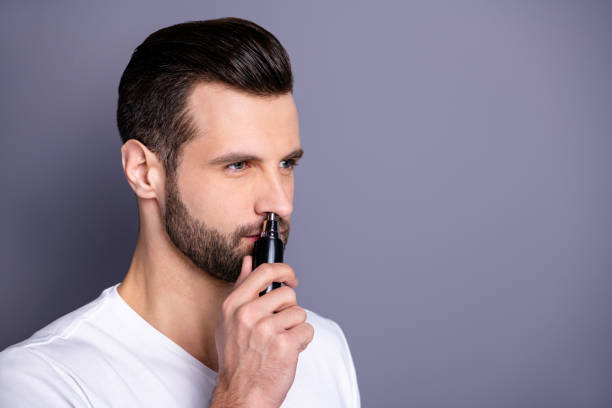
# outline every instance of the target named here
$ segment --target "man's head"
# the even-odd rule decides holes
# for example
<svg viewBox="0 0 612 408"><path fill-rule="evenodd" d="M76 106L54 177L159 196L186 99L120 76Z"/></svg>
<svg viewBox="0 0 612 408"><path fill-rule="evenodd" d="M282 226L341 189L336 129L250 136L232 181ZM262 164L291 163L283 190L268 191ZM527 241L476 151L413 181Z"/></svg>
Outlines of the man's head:
<svg viewBox="0 0 612 408"><path fill-rule="evenodd" d="M254 240L246 237L258 234L267 212L275 212L281 216L280 228L285 243L288 237L294 188L293 165L301 154L297 113L291 92L293 80L288 55L273 35L253 23L237 19L220 19L181 24L160 30L150 35L135 51L121 79L117 115L118 125L123 142L122 154L126 176L138 198L141 218L158 217L172 243L196 265L216 278L233 282L239 274L242 257L252 251ZM143 212L142 206L153 201L158 203L159 213Z"/></svg>

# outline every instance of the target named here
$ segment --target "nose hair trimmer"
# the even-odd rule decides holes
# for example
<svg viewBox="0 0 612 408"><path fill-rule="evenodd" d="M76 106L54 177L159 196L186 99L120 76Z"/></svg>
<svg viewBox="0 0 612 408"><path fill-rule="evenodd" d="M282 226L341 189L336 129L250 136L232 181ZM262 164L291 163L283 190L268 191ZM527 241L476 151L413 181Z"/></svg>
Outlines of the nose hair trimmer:
<svg viewBox="0 0 612 408"><path fill-rule="evenodd" d="M254 247L253 260L254 264L253 269L263 263L282 263L284 246L278 230L278 217L274 212L269 212L265 221L263 227L260 237L255 243ZM260 297L274 289L281 287L283 284L279 282L272 282L266 289L259 293Z"/></svg>

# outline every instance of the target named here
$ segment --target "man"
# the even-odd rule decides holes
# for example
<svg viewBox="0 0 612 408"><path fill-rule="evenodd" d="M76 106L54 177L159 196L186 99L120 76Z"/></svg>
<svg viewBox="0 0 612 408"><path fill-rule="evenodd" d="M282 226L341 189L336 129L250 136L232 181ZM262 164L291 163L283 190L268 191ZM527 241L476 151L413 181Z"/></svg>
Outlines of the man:
<svg viewBox="0 0 612 408"><path fill-rule="evenodd" d="M294 168L302 154L297 113L292 95L293 78L287 53L274 36L256 24L240 19L230 18L174 25L151 34L134 52L119 84L118 125L123 144L121 151L125 176L137 199L139 215L139 235L133 259L124 281L104 290L98 299L59 319L27 339L0 352L0 407L60 406L93 407L358 407L361 401L350 351L339 325L297 305L294 289L298 282L293 269L285 263L263 264L253 270L251 253L267 213L274 212L278 217L283 242L288 240L294 190ZM275 281L286 285L261 296L257 295Z"/></svg>

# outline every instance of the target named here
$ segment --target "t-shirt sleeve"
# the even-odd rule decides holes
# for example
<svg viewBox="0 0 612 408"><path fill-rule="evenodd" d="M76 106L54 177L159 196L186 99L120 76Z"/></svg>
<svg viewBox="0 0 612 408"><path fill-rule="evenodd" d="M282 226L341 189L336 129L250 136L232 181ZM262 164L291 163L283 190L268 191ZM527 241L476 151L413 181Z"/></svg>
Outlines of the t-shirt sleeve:
<svg viewBox="0 0 612 408"><path fill-rule="evenodd" d="M43 354L29 348L21 347L12 347L0 352L0 407L22 408L47 407L92 407L83 397L76 382L66 371L47 358Z"/></svg>
<svg viewBox="0 0 612 408"><path fill-rule="evenodd" d="M352 400L351 403L351 407L356 408L360 408L361 405L359 388L358 385L356 372L353 361L349 346L345 336L340 326L333 320L329 320L336 328L342 340L342 347L344 352L343 354L344 362L351 385L352 390L351 395Z"/></svg>

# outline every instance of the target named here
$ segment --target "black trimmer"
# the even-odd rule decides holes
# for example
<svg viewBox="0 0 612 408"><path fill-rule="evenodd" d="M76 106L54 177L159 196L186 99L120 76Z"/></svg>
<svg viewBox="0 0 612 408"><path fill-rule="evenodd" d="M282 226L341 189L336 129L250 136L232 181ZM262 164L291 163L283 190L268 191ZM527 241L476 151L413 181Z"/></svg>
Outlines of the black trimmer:
<svg viewBox="0 0 612 408"><path fill-rule="evenodd" d="M278 228L278 217L274 212L269 212L263 226L263 229L259 239L255 242L253 256L254 263L253 268L254 269L261 264L266 263L282 263L284 247ZM284 285L279 282L272 282L266 289L259 293L259 297L275 289Z"/></svg>

